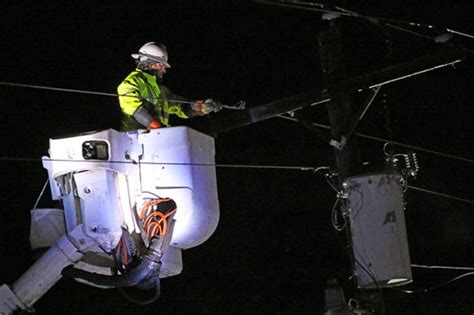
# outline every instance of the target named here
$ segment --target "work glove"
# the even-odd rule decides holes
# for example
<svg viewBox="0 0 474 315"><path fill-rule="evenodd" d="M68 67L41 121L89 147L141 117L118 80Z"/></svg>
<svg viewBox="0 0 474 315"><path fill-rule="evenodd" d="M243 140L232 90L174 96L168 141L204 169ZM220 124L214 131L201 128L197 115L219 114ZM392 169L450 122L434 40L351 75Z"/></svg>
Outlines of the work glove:
<svg viewBox="0 0 474 315"><path fill-rule="evenodd" d="M157 120L153 119L148 126L148 129L157 129L161 127L161 125Z"/></svg>
<svg viewBox="0 0 474 315"><path fill-rule="evenodd" d="M217 112L221 110L222 109L222 105L219 101L212 99L206 99L203 103L201 107L201 111L205 114L208 114L212 112Z"/></svg>

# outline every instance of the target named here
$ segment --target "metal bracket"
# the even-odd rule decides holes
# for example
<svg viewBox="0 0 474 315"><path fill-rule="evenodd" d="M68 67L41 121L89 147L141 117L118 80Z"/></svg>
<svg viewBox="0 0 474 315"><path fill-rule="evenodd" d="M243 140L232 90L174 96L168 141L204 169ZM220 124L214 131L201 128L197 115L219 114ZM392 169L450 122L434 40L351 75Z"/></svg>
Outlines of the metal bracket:
<svg viewBox="0 0 474 315"><path fill-rule="evenodd" d="M341 141L339 141L332 139L329 142L329 144L339 150L342 150L345 146L347 142L347 138L343 136L341 137Z"/></svg>
<svg viewBox="0 0 474 315"><path fill-rule="evenodd" d="M361 120L362 120L381 88L381 86L377 86L372 88L371 89L371 93L367 97L364 103L366 105L362 105L358 112L356 113L352 119L349 124L348 130L345 136L347 141L353 134L357 126Z"/></svg>

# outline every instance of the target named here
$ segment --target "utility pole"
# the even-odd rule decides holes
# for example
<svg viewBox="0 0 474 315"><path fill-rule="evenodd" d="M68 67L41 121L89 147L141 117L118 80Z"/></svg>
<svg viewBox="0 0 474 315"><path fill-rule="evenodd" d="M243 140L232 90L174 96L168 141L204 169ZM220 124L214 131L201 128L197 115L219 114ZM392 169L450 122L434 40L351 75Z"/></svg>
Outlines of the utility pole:
<svg viewBox="0 0 474 315"><path fill-rule="evenodd" d="M327 104L332 136L330 143L334 148L336 166L339 177L339 183L340 189L344 180L350 176L357 175L361 172L359 151L355 137L349 137L354 130L358 120L357 113L353 111L349 95L350 92L349 87L344 84L334 84L337 82L345 82L346 76L343 54L341 46L341 35L337 25L337 16L331 16L327 14L323 14L323 26L317 37L321 64L322 78L324 85L328 87L327 93L331 99ZM383 295L381 290L366 290L357 288L357 282L355 282L355 287L356 296L360 303L370 305L376 314L386 314L383 299ZM351 258L352 267L354 267L354 258L350 249L348 249L348 253ZM347 235L349 244L351 244L351 233L346 226Z"/></svg>
<svg viewBox="0 0 474 315"><path fill-rule="evenodd" d="M348 308L341 288L334 282L329 282L326 298L326 315L345 314L386 314L382 288L402 284L412 280L403 210L403 192L395 175L385 171L377 174L362 174L358 145L354 136L358 124L363 118L380 89L386 85L444 67L455 65L465 58L464 52L451 49L439 49L435 52L374 71L352 77L346 77L341 41L341 35L337 27L337 15L323 14L323 26L317 36L322 74L323 84L308 91L230 113L225 113L211 123L203 126L205 132L215 135L277 117L291 113L293 117L325 143L332 145L335 156L335 164L339 178L339 191L343 192L344 201L339 209L347 222L344 230L347 234L347 250L354 273L355 299L349 302ZM304 110L323 103L327 106L331 128L331 136L317 129ZM349 94L362 91L367 93L365 100L354 109ZM352 211L351 206L358 203L358 198L364 198L363 193L353 187L363 188L366 197L363 214L359 216L362 205L358 211ZM362 245L366 249L364 258L354 245ZM378 183L371 180L374 175ZM371 231L364 234L359 231Z"/></svg>

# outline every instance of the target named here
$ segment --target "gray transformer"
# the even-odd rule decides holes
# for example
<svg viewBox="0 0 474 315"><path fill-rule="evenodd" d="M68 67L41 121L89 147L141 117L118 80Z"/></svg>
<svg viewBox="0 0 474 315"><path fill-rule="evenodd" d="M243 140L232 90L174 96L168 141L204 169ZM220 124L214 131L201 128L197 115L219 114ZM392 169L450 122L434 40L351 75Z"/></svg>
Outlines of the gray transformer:
<svg viewBox="0 0 474 315"><path fill-rule="evenodd" d="M402 285L412 282L412 277L404 211L403 184L403 177L396 173L373 173L346 178L344 184L347 194L347 211L350 219L350 223L355 270L359 287L365 289L389 287Z"/></svg>

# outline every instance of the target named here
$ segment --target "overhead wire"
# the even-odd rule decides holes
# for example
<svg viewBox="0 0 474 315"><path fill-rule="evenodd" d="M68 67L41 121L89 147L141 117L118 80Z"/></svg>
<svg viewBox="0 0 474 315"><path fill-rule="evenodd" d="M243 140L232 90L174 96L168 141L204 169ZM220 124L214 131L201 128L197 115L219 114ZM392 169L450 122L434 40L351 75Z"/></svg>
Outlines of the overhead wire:
<svg viewBox="0 0 474 315"><path fill-rule="evenodd" d="M470 163L474 163L474 159L467 158L450 154L445 153L429 149L422 148L418 146L411 145L382 138L368 135L361 133L356 133L355 135L360 137L382 142L393 144L398 146L407 148L424 152L445 157L447 158L454 159ZM330 130L331 128L330 126L317 123L312 123L314 126ZM276 117L289 120L297 122L298 120L294 118L287 116L283 115L279 115Z"/></svg>
<svg viewBox="0 0 474 315"><path fill-rule="evenodd" d="M290 166L266 165L225 164L186 163L139 162L142 164L175 165L202 166L208 166L230 168L270 169L311 171L316 172L326 167ZM122 95L114 93L108 93L92 91L62 88L6 82L0 82L0 85L9 86L24 87L47 90L95 95L120 97L118 96L135 97L135 96ZM414 149L470 163L474 163L474 160L443 153L414 146L404 144L358 133L356 133L357 136L379 141L391 143L400 146ZM427 292L434 290L449 284L465 277L474 275L474 272L467 272L467 273L457 276L441 284L419 291L401 290L407 293ZM412 189L433 194L447 198L474 204L474 201L448 195L409 185L408 187ZM412 264L413 267L435 269L474 270L474 268L464 267L428 266ZM61 160L49 159L49 161L75 162L120 163L132 163L134 162L116 161L107 161ZM0 160L7 161L41 161L41 159L0 157ZM367 272L378 288L377 282L370 272L365 269L357 259L356 261L366 273ZM473 38L471 35L449 29L452 33ZM375 17L363 16L365 15L344 14L349 16L362 17L370 19ZM432 38L416 32L410 32L415 35L424 37L428 39ZM169 101L183 103L194 103L189 101L175 100L166 100ZM327 10L318 10L323 12L343 14L344 13ZM392 21L410 23L409 25L421 25L423 24L394 20ZM406 31L408 30L389 24L385 25ZM333 211L340 201L339 197L334 205ZM313 125L320 127L329 128L329 127L313 123ZM284 117L280 115L279 117L292 120L296 120L289 117ZM390 21L390 19L375 18L384 21ZM46 187L48 182L46 182L42 190L42 194ZM267 3L271 1L255 1L258 2ZM37 199L35 206L39 203Z"/></svg>
<svg viewBox="0 0 474 315"><path fill-rule="evenodd" d="M391 24L392 23L402 24L411 26L424 27L430 29L434 29L439 30L440 27L428 24L423 23L406 21L402 20L393 19L371 16L362 14L352 11L346 9L338 6L335 6L336 9L340 11L351 15L352 17L363 18L376 25L380 25L380 21L385 22L383 25L387 26L394 29L404 32L433 41L437 42L436 37L433 37L417 32L395 25ZM468 34L461 32L451 32L454 31L448 28L444 28L444 31L455 33L461 36L464 36L470 38L474 38L474 37ZM441 43L448 44L443 42Z"/></svg>
<svg viewBox="0 0 474 315"><path fill-rule="evenodd" d="M471 159L441 152L423 148L416 146L406 144L360 133L356 133L357 136L377 141L386 142L400 146L441 156L448 158L456 159L462 161L470 163L474 163L474 159ZM4 82L0 81L0 85L16 86L17 87L34 88L57 91L69 92L87 94L107 96L112 96L117 97L122 95L111 93L99 92L65 88L51 87L39 85L21 84L20 83ZM278 115L277 117L285 119L294 121L298 121L297 119L283 115ZM320 124L316 123L312 123L314 126L327 129L330 129L330 126ZM369 87L372 88L385 84L393 82L393 81L386 82L377 84ZM186 101L170 100L166 101L189 103L191 103ZM313 103L317 104L329 101L327 98L325 101ZM434 67L437 68L448 65L447 64ZM123 95L129 97L137 97L135 96L131 96ZM455 61L448 64L452 64L458 61Z"/></svg>
<svg viewBox="0 0 474 315"><path fill-rule="evenodd" d="M138 97L135 96L85 90L55 87L0 81L0 85L38 89L56 91L95 95L120 97L118 96L129 97ZM303 170L310 170L316 172L320 169L317 168L305 166L288 166L266 165L223 164L203 164L167 163L169 165L184 165L207 166L235 168L247 168L270 169ZM419 147L368 135L356 133L356 136L373 140L394 144L399 146L437 155L470 163L474 163L474 160L437 151L426 149ZM443 197L473 204L474 201L417 187L410 186L410 188ZM0 160L7 161L36 161L39 159L22 158L0 157ZM457 60L452 62L434 67L428 70L424 70L410 75L411 76L448 65L452 65L461 60ZM370 88L378 87L406 77L399 78L371 86ZM277 117L294 121L298 121L297 119L279 114ZM312 124L317 127L330 129L329 126L313 123ZM113 161L106 161L109 163L135 163L137 162ZM166 101L185 103L193 103L189 101L171 100ZM144 162L140 161L141 164L149 164L149 162ZM235 108L230 105L225 108ZM74 160L62 160L65 161L74 162ZM84 160L79 160L75 162L84 162ZM161 165L165 165L166 163L161 163ZM237 107L235 109L241 109Z"/></svg>
<svg viewBox="0 0 474 315"><path fill-rule="evenodd" d="M453 270L457 270L474 271L474 267L468 267L450 266L445 266L433 265L431 266L429 265L411 264L411 266L415 268L432 269L438 269Z"/></svg>
<svg viewBox="0 0 474 315"><path fill-rule="evenodd" d="M36 209L45 191L47 187L49 182L49 177L45 182L41 191L40 192L40 193L32 209Z"/></svg>
<svg viewBox="0 0 474 315"><path fill-rule="evenodd" d="M322 167L300 166L263 165L233 164L217 164L195 163L163 163L140 161L139 164L179 165L202 166L210 166L222 168L243 168L264 169L297 170L318 172ZM423 148L411 145L407 145L402 143L359 133L356 133L356 136L393 144L400 146L437 155L470 163L474 163L474 160L470 159ZM416 190L450 199L464 202L474 204L473 200L466 199L426 189L413 186L409 186L409 188ZM112 161L114 160L104 161L76 160L55 159L50 159L50 161L74 162L117 163L122 163L135 164L138 162L132 161ZM0 157L0 161L19 161L30 162L43 161L37 158L13 157ZM85 92L89 92L94 94L119 96L117 94L77 90L57 88L51 88L54 89L63 90L81 93ZM294 121L298 121L297 119L279 114L277 117ZM312 123L314 126L327 129L331 129L329 126L315 123ZM52 87L37 86L45 89L49 89ZM28 86L30 85L19 84L19 86ZM1 84L6 82L0 82Z"/></svg>
<svg viewBox="0 0 474 315"><path fill-rule="evenodd" d="M145 165L180 166L200 166L224 168L236 168L259 169L295 170L306 171L311 171L315 173L325 169L330 169L326 166L315 167L309 166L293 166L271 165L260 165L240 164L196 163L166 162L154 162L140 161L140 164ZM138 164L133 161L96 160L80 160L58 159L49 159L46 161L57 162L87 163L134 164ZM408 185L408 188L432 194L442 197L472 204L474 204L473 200L458 197L426 189ZM40 158L10 157L0 157L0 161L34 162L44 161ZM338 189L334 186L334 184L328 181L331 187L338 193ZM48 182L46 182L41 192L43 192Z"/></svg>
<svg viewBox="0 0 474 315"><path fill-rule="evenodd" d="M470 271L454 277L449 280L429 287L424 289L416 290L409 290L397 288L390 288L404 293L411 294L426 293L443 287L451 283L466 277L474 275L474 267L464 267L442 266L432 266L415 264L411 264L412 267L417 268L436 269L453 270L457 270ZM362 270L369 276L377 289L382 292L378 284L374 274L370 270L369 266L365 261L364 263L363 257L353 245L349 241L349 246L353 251L355 248L355 251L362 260L362 263L356 258L354 254L351 255L355 263L359 265Z"/></svg>
<svg viewBox="0 0 474 315"><path fill-rule="evenodd" d="M63 92L83 94L104 96L121 97L136 98L142 100L155 100L159 102L168 102L184 104L194 104L196 101L191 101L171 99L165 99L158 97L144 97L132 95L92 91L68 88L52 87L48 86L38 85L19 83L12 82L0 81L0 85L7 86L28 88ZM222 109L223 108L235 110L243 110L246 106L246 101L241 100L232 105L221 104Z"/></svg>
<svg viewBox="0 0 474 315"><path fill-rule="evenodd" d="M454 196L438 192L422 188L413 186L411 185L407 185L408 188L419 191L442 197L454 200L461 201L467 203L474 204L474 200L469 200L467 199Z"/></svg>
<svg viewBox="0 0 474 315"><path fill-rule="evenodd" d="M222 168L236 168L259 169L295 170L306 171L311 171L316 173L322 170L329 169L329 167L325 166L316 167L310 166L293 166L271 165L261 165L239 164L229 164L207 163L192 163L170 162L155 162L139 161L139 164L143 165L186 166L200 166ZM85 160L53 159L49 159L46 161L59 162L84 163L121 164L138 164L136 161L126 161L104 160ZM474 204L474 200L458 197L447 194L434 191L423 188L408 185L409 188L453 200ZM44 161L40 158L12 157L7 157L0 157L0 161L23 162L33 162ZM331 185L334 190L338 191L338 189L332 185Z"/></svg>
<svg viewBox="0 0 474 315"><path fill-rule="evenodd" d="M208 163L196 163L174 162L154 162L140 161L140 165L151 165L174 166L200 166L207 167L230 168L266 169L289 170L311 171L316 173L324 169L330 168L326 166L315 167L311 166L294 166L272 165L262 165L240 164L230 164ZM48 157L47 161L56 162L86 163L115 164L139 164L134 161L99 160L89 160L49 159ZM23 162L33 162L44 161L40 158L12 157L7 157L0 157L0 161Z"/></svg>
<svg viewBox="0 0 474 315"><path fill-rule="evenodd" d="M293 1L291 2L278 2L266 0L253 0L257 3L268 4L270 5L317 12L322 13L328 13L343 16L365 19L375 24L380 25L383 21L383 25L427 39L436 41L436 37L434 38L390 23L393 23L410 26L423 27L432 30L441 31L472 39L474 39L474 35L469 34L446 27L442 27L429 24L380 17L367 15L348 10L339 6L335 6L335 10L326 8L324 5L318 3L310 2ZM461 49L472 53L473 51L462 46ZM442 41L441 43L453 46Z"/></svg>
<svg viewBox="0 0 474 315"><path fill-rule="evenodd" d="M355 264L357 264L371 279L376 289L382 294L382 290L378 283L374 274L370 270L369 265L364 261L363 257L353 245L350 240L350 234L348 234L349 247L354 251L350 255ZM331 211L331 223L334 229L338 232L343 231L347 226L347 219L343 214L343 223L341 226L338 222L337 215L337 207L344 198L341 192L338 192L336 200ZM391 288L408 294L425 293L445 286L455 281L474 274L474 272L467 272L442 283L420 290L407 290L396 288ZM474 271L474 267L464 267L442 266L432 266L416 264L411 264L412 267L417 268L435 269L454 270ZM327 179L330 186L337 191L337 190ZM362 262L357 259L355 253L361 258ZM351 220L352 222L358 214L357 212ZM356 275L354 270L354 275Z"/></svg>
<svg viewBox="0 0 474 315"><path fill-rule="evenodd" d="M474 276L474 272L468 272L454 277L449 280L433 286L424 289L416 290L408 290L397 288L394 290L400 291L404 293L410 294L425 293L438 289L450 284L451 283L466 277L470 276Z"/></svg>
<svg viewBox="0 0 474 315"><path fill-rule="evenodd" d="M421 148L416 146L408 145L386 139L365 135L360 133L356 133L355 135L361 137L388 143L394 144L399 146L408 148L433 154L438 155L445 157L459 160L470 163L474 163L474 160L452 155L444 153L426 149ZM447 194L434 191L423 188L408 185L409 188L427 193L454 200L465 202L470 204L474 204L474 200L470 200L465 198L458 197ZM298 121L297 119L283 115L278 115L277 117L293 121ZM330 129L330 126L314 123L312 123L314 126L327 129Z"/></svg>
<svg viewBox="0 0 474 315"><path fill-rule="evenodd" d="M431 25L376 17L362 15L336 6L339 11L326 10L324 5L315 3L308 3L297 1L293 1L289 4L272 2L274 1L256 0L254 2L294 8L296 7L300 9L328 13L364 18L375 24L379 24L381 20L387 26L420 37L437 42L435 38L398 26L390 23L406 24L412 26L419 26L426 27L431 29L438 28ZM406 145L396 142L357 133L357 136L390 143L446 157L461 160L465 162L473 163L474 160L434 151L420 148L414 146ZM457 276L443 283L419 291L401 290L402 292L409 293L428 292L437 289L463 278L474 274L474 272L467 272L467 273ZM474 203L474 201L448 195L408 185L409 188L437 195L443 197L470 203ZM463 32L459 32L445 27L444 31L473 39L474 36ZM378 288L377 282L371 274L357 259L356 261L360 266L370 277ZM440 269L450 269L453 267L437 266L425 266L412 264L416 267L431 268L440 267ZM296 6L294 4L311 5L314 7L306 7ZM292 120L298 120L286 116L280 115L279 117ZM339 204L339 197L333 207L332 211L334 214L334 208ZM472 53L474 51L462 47L464 50ZM333 220L333 226L339 231L338 227ZM463 270L473 270L470 267ZM440 42L452 46L444 41Z"/></svg>
<svg viewBox="0 0 474 315"><path fill-rule="evenodd" d="M339 191L330 180L329 172L325 177L328 183L337 193L337 198L331 210L331 223L334 229L338 232L343 231L347 226L347 220L344 214L342 215L343 221L342 225L339 224L337 216L337 208L340 204L340 203L344 198L342 191ZM358 254L362 261L361 263L356 257L354 252L350 253L351 258L370 278L378 291L382 294L382 291L376 279L375 275L371 272L368 264L364 261L363 257L352 244L350 240L350 233L346 230L348 234L349 247ZM419 290L413 290L395 289L405 293L410 294L421 293L425 293L442 287L460 279L474 274L474 272L468 272L455 277L447 281L425 289ZM436 269L455 270L474 271L474 267L463 267L441 266L432 266L416 264L411 264L412 267L417 268ZM358 213L356 213L351 220L352 221L357 217ZM444 197L452 197L445 194L440 194ZM464 202L468 200L460 200Z"/></svg>
<svg viewBox="0 0 474 315"><path fill-rule="evenodd" d="M68 88L54 87L49 86L28 84L4 81L0 81L0 85L5 86L20 87L24 88L39 89L43 90L64 92L73 93L92 95L119 97L127 97L132 98L145 99L145 98L133 95L125 95L114 93L102 92L86 90ZM195 102L189 101L169 99L166 99L166 101L171 102L181 103L186 104L192 104ZM153 99L160 101L165 101L160 98L147 97L146 99Z"/></svg>
<svg viewBox="0 0 474 315"><path fill-rule="evenodd" d="M371 89L398 81L415 76L421 74L431 71L449 66L455 67L455 63L456 64L463 61L461 59L458 59L442 64L437 65L427 69L423 69L409 74L398 77L371 85L366 88ZM360 92L363 89L359 89Z"/></svg>

